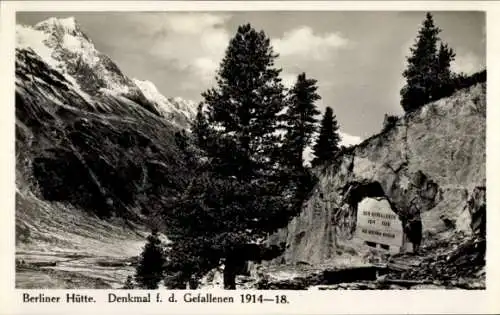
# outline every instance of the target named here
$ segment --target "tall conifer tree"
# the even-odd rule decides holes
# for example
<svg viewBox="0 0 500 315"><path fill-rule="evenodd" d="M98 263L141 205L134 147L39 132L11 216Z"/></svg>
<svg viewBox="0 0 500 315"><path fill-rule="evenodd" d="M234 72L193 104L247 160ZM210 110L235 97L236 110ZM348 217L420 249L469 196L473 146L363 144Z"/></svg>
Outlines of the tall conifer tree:
<svg viewBox="0 0 500 315"><path fill-rule="evenodd" d="M200 103L197 109L197 113L195 118L191 125L192 133L194 136L195 141L198 146L205 145L206 145L206 140L207 142L209 136L209 132L207 120L205 115L203 111L203 103Z"/></svg>
<svg viewBox="0 0 500 315"><path fill-rule="evenodd" d="M339 127L337 123L336 118L333 113L333 109L331 107L327 107L323 116L320 129L319 135L317 141L313 148L314 160L311 162L312 166L317 166L323 164L328 161L331 161L335 155L340 149L339 146L340 142Z"/></svg>
<svg viewBox="0 0 500 315"><path fill-rule="evenodd" d="M433 92L435 92L435 87L438 80L438 70L437 43L439 40L438 34L442 31L435 25L431 14L427 13L421 28L418 33L417 40L414 45L410 50L411 54L407 59L408 64L407 69L403 72L403 76L406 80L406 84L401 91L401 105L406 112L412 111L427 103L433 99Z"/></svg>
<svg viewBox="0 0 500 315"><path fill-rule="evenodd" d="M183 269L191 268L182 279L200 275L224 261L224 284L226 289L234 289L237 266L246 258L241 255L247 245L266 238L269 234L286 225L291 217L300 211L294 202L297 187L287 175L278 153L281 148L279 131L281 115L285 105L284 88L279 77L280 70L274 67L275 54L265 33L246 24L239 27L236 34L231 40L216 76L217 86L203 93L208 140L200 141L199 145L204 152L205 158L184 192L171 200L172 206L165 214L168 236L173 242L171 251L181 265L184 259ZM176 269L173 261L168 269Z"/></svg>
<svg viewBox="0 0 500 315"><path fill-rule="evenodd" d="M284 156L295 170L303 168L303 153L306 147L311 144L313 134L316 130L316 126L317 120L316 116L320 114L316 107L315 102L321 98L317 92L317 80L308 78L304 73L298 75L296 83L290 91L289 96L289 106L286 115L287 124L284 145Z"/></svg>
<svg viewBox="0 0 500 315"><path fill-rule="evenodd" d="M204 147L209 157L215 158L214 163L218 163L224 173L244 177L252 176L252 172L263 170L275 162L270 158L274 153L275 145L279 138L275 133L278 125L277 116L284 106L284 90L279 74L281 70L274 67L274 61L277 56L270 45L270 41L262 31L258 32L248 24L239 27L236 35L230 42L216 78L217 87L209 90L203 94L207 108L207 120L213 131L221 141L217 145ZM229 150L227 154L222 154L220 150Z"/></svg>

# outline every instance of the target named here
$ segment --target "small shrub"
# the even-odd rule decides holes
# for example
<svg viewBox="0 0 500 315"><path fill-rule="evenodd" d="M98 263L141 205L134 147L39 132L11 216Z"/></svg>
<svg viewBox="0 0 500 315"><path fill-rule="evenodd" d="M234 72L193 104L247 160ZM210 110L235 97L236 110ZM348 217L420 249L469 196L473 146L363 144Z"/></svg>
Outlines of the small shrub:
<svg viewBox="0 0 500 315"><path fill-rule="evenodd" d="M170 274L169 275L168 273L164 279L164 286L169 289L186 289L186 284L189 280L187 275L180 271L178 272Z"/></svg>
<svg viewBox="0 0 500 315"><path fill-rule="evenodd" d="M382 132L384 132L393 128L396 124L398 120L398 116L385 114L384 117L383 127Z"/></svg>
<svg viewBox="0 0 500 315"><path fill-rule="evenodd" d="M140 257L136 270L135 280L140 287L146 289L157 289L160 282L163 278L164 265L166 261L163 245L156 230L148 236L146 245L145 245Z"/></svg>
<svg viewBox="0 0 500 315"><path fill-rule="evenodd" d="M132 276L128 276L122 289L134 289L134 285Z"/></svg>

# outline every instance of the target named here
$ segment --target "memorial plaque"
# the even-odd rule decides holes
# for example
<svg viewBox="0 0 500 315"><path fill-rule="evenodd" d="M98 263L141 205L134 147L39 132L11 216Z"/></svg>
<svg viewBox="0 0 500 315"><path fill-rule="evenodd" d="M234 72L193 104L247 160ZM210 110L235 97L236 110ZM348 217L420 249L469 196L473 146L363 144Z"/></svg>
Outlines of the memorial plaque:
<svg viewBox="0 0 500 315"><path fill-rule="evenodd" d="M365 198L358 204L357 221L356 233L358 237L366 242L373 243L379 247L387 249L391 251L399 251L403 243L403 228L402 223L396 213L392 210L388 201L384 198Z"/></svg>

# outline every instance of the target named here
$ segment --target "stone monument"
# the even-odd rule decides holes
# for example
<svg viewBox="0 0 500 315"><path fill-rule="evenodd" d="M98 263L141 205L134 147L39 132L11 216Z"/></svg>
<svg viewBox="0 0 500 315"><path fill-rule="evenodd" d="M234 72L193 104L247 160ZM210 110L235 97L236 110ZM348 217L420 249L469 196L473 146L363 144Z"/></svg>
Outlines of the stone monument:
<svg viewBox="0 0 500 315"><path fill-rule="evenodd" d="M357 213L356 236L364 245L392 253L397 253L403 251L404 240L403 225L397 214L393 211L389 202L384 196L380 198L365 198L359 202Z"/></svg>

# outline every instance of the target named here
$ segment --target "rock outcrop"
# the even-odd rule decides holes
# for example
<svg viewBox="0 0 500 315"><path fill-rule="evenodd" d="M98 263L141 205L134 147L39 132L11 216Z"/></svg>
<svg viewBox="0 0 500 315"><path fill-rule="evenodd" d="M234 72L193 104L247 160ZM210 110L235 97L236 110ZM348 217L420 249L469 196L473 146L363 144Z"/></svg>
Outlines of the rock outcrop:
<svg viewBox="0 0 500 315"><path fill-rule="evenodd" d="M317 170L319 181L300 215L292 220L288 227L271 236L270 243L286 242L287 248L282 257L277 260L281 263L294 263L305 262L311 264L323 263L349 250L359 252L360 246L356 239L356 220L358 203L366 197L385 198L403 224L404 236L403 250L412 248L407 244L416 243L420 237L424 246L429 240L450 239L457 233L485 235L485 179L486 84L482 83L458 91L450 97L439 100L401 118L389 128L342 153L338 158L325 168Z"/></svg>

